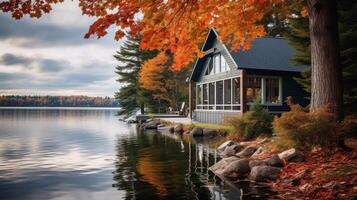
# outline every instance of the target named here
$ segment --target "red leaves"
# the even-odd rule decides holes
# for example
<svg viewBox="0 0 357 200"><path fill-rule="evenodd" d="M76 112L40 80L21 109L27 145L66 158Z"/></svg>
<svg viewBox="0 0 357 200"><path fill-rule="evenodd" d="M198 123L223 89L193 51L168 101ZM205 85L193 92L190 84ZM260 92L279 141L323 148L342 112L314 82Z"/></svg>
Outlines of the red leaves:
<svg viewBox="0 0 357 200"><path fill-rule="evenodd" d="M290 163L283 168L280 178L282 180L292 179L299 171L310 170L301 177L299 186L287 185L289 184L276 183L271 185L283 195L288 195L291 199L292 195L296 198L307 199L345 199L357 192L354 188L357 184L357 161L353 157L353 152L345 152L341 151L335 152L327 152L321 149L305 154L306 162L298 163ZM323 186L331 181L335 181L343 186L338 189L333 189L323 188ZM302 193L298 188L306 183L311 184L313 187L309 190ZM294 191L294 194L287 194L288 191Z"/></svg>
<svg viewBox="0 0 357 200"><path fill-rule="evenodd" d="M0 5L0 10L4 12L10 12L13 18L17 19L17 20L22 18L23 16L27 15L30 17L36 18L40 18L44 13L49 13L52 9L51 4L54 4L62 2L64 0L46 0L40 1L36 0L36 1L27 0L23 1L15 0L6 0L8 1L1 2Z"/></svg>
<svg viewBox="0 0 357 200"><path fill-rule="evenodd" d="M17 10L13 12L12 17L18 20L22 18L23 16L23 14L18 10Z"/></svg>

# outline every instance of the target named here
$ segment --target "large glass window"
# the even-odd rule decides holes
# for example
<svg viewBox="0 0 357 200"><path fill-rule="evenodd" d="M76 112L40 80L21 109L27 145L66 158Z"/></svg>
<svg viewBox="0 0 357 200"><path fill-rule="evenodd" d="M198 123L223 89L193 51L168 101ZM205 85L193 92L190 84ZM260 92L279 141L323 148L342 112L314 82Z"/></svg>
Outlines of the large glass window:
<svg viewBox="0 0 357 200"><path fill-rule="evenodd" d="M220 65L220 54L215 54L213 58L214 58L214 63L215 73L220 73L221 72Z"/></svg>
<svg viewBox="0 0 357 200"><path fill-rule="evenodd" d="M227 71L230 69L223 55L221 54L216 54L211 57L208 58L208 61L205 73L205 75L210 75Z"/></svg>
<svg viewBox="0 0 357 200"><path fill-rule="evenodd" d="M209 83L209 105L210 103L209 109L214 109L215 99L215 83L213 82L214 83Z"/></svg>
<svg viewBox="0 0 357 200"><path fill-rule="evenodd" d="M208 104L208 91L207 84L203 84L203 103L204 105Z"/></svg>
<svg viewBox="0 0 357 200"><path fill-rule="evenodd" d="M233 104L240 104L240 78L234 78L233 80L232 78L233 86Z"/></svg>
<svg viewBox="0 0 357 200"><path fill-rule="evenodd" d="M230 70L229 69L228 65L223 55L221 53L220 58L221 66L221 70L222 72Z"/></svg>
<svg viewBox="0 0 357 200"><path fill-rule="evenodd" d="M223 81L217 81L216 84L216 104L218 105L222 105L223 103ZM222 109L222 106L217 106L216 109L218 110Z"/></svg>
<svg viewBox="0 0 357 200"><path fill-rule="evenodd" d="M279 87L279 78L265 78L265 103L270 104L280 104Z"/></svg>
<svg viewBox="0 0 357 200"><path fill-rule="evenodd" d="M214 74L213 63L212 65L212 60L213 59L209 58L208 59L207 67L205 68L207 68L205 74L206 75L210 75Z"/></svg>
<svg viewBox="0 0 357 200"><path fill-rule="evenodd" d="M248 77L247 80L247 87L246 92L247 102L250 103L254 101L255 99L260 98L261 98L261 80L263 80L259 77Z"/></svg>
<svg viewBox="0 0 357 200"><path fill-rule="evenodd" d="M232 90L231 83L231 79L226 79L228 80L224 80L224 104L231 104L232 100L231 102L232 91L231 88ZM229 106L225 105L224 109L227 110L231 110L231 106Z"/></svg>
<svg viewBox="0 0 357 200"><path fill-rule="evenodd" d="M232 90L231 85L231 79L226 79L228 80L224 80L224 104L231 104L231 95L232 91L231 88Z"/></svg>

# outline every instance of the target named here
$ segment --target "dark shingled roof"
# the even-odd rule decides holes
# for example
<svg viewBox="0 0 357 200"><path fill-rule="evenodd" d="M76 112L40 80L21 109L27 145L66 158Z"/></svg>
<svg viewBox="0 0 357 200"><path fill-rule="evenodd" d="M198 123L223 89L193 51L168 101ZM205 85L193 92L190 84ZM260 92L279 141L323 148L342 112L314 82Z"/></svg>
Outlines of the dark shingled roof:
<svg viewBox="0 0 357 200"><path fill-rule="evenodd" d="M292 56L293 58L295 52L294 48L289 45L286 39L282 38L266 37L261 37L263 38L258 38L253 41L249 50L243 51L231 51L229 47L227 47L228 50L239 69L243 69L268 70L280 71L295 72L301 72L306 68L302 66L295 66L291 61ZM202 69L205 62L205 57L203 58L198 58L195 65L191 75L191 80L196 81ZM213 27L208 33L206 41L202 49L203 51L207 51L211 46L216 38L218 33Z"/></svg>
<svg viewBox="0 0 357 200"><path fill-rule="evenodd" d="M258 38L253 41L249 50L243 51L230 51L231 54L234 60L240 69L253 69L268 70L283 71L300 72L304 70L304 67L298 66L293 65L290 60L293 56L295 51L288 43L284 38L262 37L264 38Z"/></svg>

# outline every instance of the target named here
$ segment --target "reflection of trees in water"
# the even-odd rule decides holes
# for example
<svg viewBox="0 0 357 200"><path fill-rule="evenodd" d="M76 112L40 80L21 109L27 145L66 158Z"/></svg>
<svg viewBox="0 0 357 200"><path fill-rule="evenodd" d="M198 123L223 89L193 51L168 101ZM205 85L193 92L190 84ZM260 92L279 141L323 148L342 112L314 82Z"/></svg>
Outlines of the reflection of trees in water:
<svg viewBox="0 0 357 200"><path fill-rule="evenodd" d="M117 153L116 170L114 173L114 179L116 183L112 186L127 192L126 199L218 199L236 199L240 197L242 193L239 186L226 184L207 169L217 161L217 153L215 149L211 149L204 145L189 140L185 142L178 136L169 134L153 133L148 132L144 133L138 132L136 136L123 138L119 138L117 145Z"/></svg>

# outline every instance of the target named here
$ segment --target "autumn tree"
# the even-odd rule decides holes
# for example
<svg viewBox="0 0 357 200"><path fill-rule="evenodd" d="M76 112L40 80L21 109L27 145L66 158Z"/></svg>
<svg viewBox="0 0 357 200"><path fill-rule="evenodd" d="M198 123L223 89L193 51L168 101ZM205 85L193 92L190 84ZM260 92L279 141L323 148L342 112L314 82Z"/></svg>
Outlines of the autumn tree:
<svg viewBox="0 0 357 200"><path fill-rule="evenodd" d="M188 90L186 80L189 74L188 68L184 68L174 73L171 68L172 62L172 54L167 52L160 52L156 58L156 59L149 60L144 63L140 72L139 80L142 87L149 91L153 95L155 99L161 102L164 107L168 107L169 106L176 109L179 109L181 103L187 100Z"/></svg>
<svg viewBox="0 0 357 200"><path fill-rule="evenodd" d="M100 37L106 35L108 28L114 25L118 28L115 35L117 40L124 36L123 29L130 29L133 34L142 33L141 47L145 49L157 49L161 51L169 50L174 53L172 69L178 70L189 63L197 56L203 56L197 45L203 42L207 29L211 27L216 27L220 34L220 39L225 43L232 44L232 50L248 49L251 41L266 34L263 26L256 23L273 9L280 8L283 13L290 2L297 2L303 4L307 9L309 17L311 46L312 69L311 100L311 110L329 105L336 118L340 118L342 113L342 74L339 55L339 42L337 22L336 0L300 0L296 1L280 0L247 0L243 1L221 0L184 0L180 1L172 0L99 0L95 1L79 0L79 4L84 15L95 16L99 19L91 25L86 36L96 35ZM27 1L5 0L0 5L2 11L12 13L13 17L18 19L25 15L36 17L51 10L51 4L57 3L62 0Z"/></svg>

